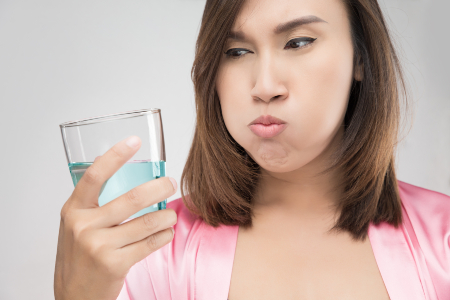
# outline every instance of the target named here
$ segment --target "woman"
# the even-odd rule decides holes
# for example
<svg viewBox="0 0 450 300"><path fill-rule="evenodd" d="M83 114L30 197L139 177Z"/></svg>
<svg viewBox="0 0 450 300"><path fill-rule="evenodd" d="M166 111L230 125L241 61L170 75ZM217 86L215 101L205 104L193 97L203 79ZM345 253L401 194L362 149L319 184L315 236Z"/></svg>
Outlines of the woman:
<svg viewBox="0 0 450 300"><path fill-rule="evenodd" d="M380 9L376 0L263 0L207 0L204 11L193 70L197 109L197 122L194 139L181 180L182 197L167 204L168 209L152 213L121 224L126 218L143 208L173 195L176 189L167 178L157 179L140 186L102 207L96 205L96 196L103 182L137 151L139 143L129 147L124 140L112 148L90 167L61 211L61 224L55 275L55 299L186 299L446 299L450 299L450 197L396 180L394 157L400 118L400 86L407 95L401 69ZM174 224L175 237L169 229Z"/></svg>

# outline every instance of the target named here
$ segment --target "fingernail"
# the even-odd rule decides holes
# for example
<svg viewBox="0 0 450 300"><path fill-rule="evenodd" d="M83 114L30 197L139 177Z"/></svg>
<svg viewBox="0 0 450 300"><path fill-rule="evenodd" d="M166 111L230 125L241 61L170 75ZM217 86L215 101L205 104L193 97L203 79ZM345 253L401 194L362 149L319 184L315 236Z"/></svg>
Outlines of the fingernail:
<svg viewBox="0 0 450 300"><path fill-rule="evenodd" d="M174 179L170 177L169 176L170 181L171 181L175 191L176 189L177 191L177 184L175 180L176 179Z"/></svg>
<svg viewBox="0 0 450 300"><path fill-rule="evenodd" d="M139 145L139 141L140 139L136 136L131 136L133 137L129 137L126 141L126 143L129 147L134 148L138 146Z"/></svg>
<svg viewBox="0 0 450 300"><path fill-rule="evenodd" d="M174 229L175 228L171 227L173 233L173 237L174 235L175 231L174 233Z"/></svg>
<svg viewBox="0 0 450 300"><path fill-rule="evenodd" d="M101 156L97 156L94 160L94 162L98 160L100 157Z"/></svg>

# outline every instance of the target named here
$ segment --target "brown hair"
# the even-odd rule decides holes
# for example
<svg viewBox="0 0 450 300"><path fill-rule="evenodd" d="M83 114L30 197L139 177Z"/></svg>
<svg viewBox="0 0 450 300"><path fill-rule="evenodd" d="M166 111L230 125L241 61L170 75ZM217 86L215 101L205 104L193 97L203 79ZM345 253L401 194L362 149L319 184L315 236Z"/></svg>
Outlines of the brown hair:
<svg viewBox="0 0 450 300"><path fill-rule="evenodd" d="M396 178L394 157L400 120L400 97L397 84L400 83L406 101L408 92L406 88L402 69L391 40L390 35L380 8L376 0L343 0L349 16L354 54L354 66L361 63L363 67L363 81L353 81L347 110L344 121L345 129L344 136L338 149L334 154L332 165L323 172L339 169L344 177L344 193L339 203L340 217L332 229L348 231L355 240L365 239L370 221L375 224L386 222L397 227L402 222L401 205ZM231 225L252 226L252 197L261 174L259 166L230 135L223 120L218 96L215 87L216 74L226 38L245 0L207 0L196 45L196 54L191 73L195 91L197 119L193 140L181 178L180 189L184 203L191 212L201 217L208 224L216 228L219 224Z"/></svg>

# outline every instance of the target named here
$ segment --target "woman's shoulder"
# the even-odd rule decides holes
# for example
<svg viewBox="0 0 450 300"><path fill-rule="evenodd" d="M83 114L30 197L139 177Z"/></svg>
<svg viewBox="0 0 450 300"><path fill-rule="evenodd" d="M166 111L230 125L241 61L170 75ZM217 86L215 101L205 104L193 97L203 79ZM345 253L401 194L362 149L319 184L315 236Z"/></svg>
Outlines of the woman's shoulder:
<svg viewBox="0 0 450 300"><path fill-rule="evenodd" d="M178 198L167 203L166 208L174 210L177 214L177 223L173 226L174 230L174 237L172 241L150 254L144 259L133 266L127 274L121 293L116 300L144 299L185 299L187 292L192 284L190 278L193 278L197 254L202 238L202 232L203 222L201 218L191 213L185 205L182 198Z"/></svg>
<svg viewBox="0 0 450 300"><path fill-rule="evenodd" d="M167 203L166 208L172 209L176 212L177 216L177 223L173 226L174 230L174 238L170 244L166 245L170 251L175 251L176 254L180 254L185 253L188 247L195 249L197 248L200 242L202 235L204 235L205 227L204 229L205 224L202 218L197 215L193 214L186 206L182 198L181 197ZM179 249L180 253L176 253Z"/></svg>
<svg viewBox="0 0 450 300"><path fill-rule="evenodd" d="M392 299L396 297L400 299L447 299L450 282L450 196L398 180L399 195L401 200L402 216L402 222L397 227L385 222L370 225L368 233L374 255L386 286Z"/></svg>
<svg viewBox="0 0 450 300"><path fill-rule="evenodd" d="M177 215L177 223L173 226L174 230L174 237L171 243L167 245L168 250L173 251L177 254L185 254L185 251L189 248L197 248L200 241L203 234L204 236L204 223L202 218L197 215L193 214L186 206L182 198L181 197L171 201L167 203L166 208L171 209L175 211ZM178 250L181 253L177 253Z"/></svg>
<svg viewBox="0 0 450 300"><path fill-rule="evenodd" d="M450 229L450 196L442 193L414 185L398 180L398 184L400 196L404 209L411 220L418 225L429 227L436 230L445 228Z"/></svg>
<svg viewBox="0 0 450 300"><path fill-rule="evenodd" d="M400 181L398 181L399 191L403 209L403 217L402 232L405 239L405 243L408 244L419 273L424 289L431 295L448 296L448 288L450 285L450 196L444 194L439 192L427 189Z"/></svg>
<svg viewBox="0 0 450 300"><path fill-rule="evenodd" d="M404 182L398 181L399 192L402 204L402 211L403 225L411 235L416 236L419 244L422 249L430 255L435 255L440 256L440 259L448 260L450 273L450 196L444 194L439 192L427 189ZM446 248L446 252L441 252Z"/></svg>
<svg viewBox="0 0 450 300"><path fill-rule="evenodd" d="M224 246L222 244L232 243L236 238L238 227L237 225L228 225L220 224L216 227L209 225L199 216L193 213L187 208L183 199L182 198L178 198L167 203L167 208L174 209L177 214L177 222L174 226L175 235L172 243L177 245L172 247L171 251L175 251L175 247L179 247L181 245L189 245L194 248L198 248L201 241L204 251L211 251L216 250L217 246ZM222 247L230 251L235 248L226 246Z"/></svg>
<svg viewBox="0 0 450 300"><path fill-rule="evenodd" d="M178 219L177 220L177 225L180 220L183 222L183 225L189 225L193 226L194 224L202 221L202 219L198 216L190 212L186 206L183 200L181 197L168 202L167 203L166 208L169 208L174 209L177 214Z"/></svg>
<svg viewBox="0 0 450 300"><path fill-rule="evenodd" d="M421 187L399 180L397 180L400 192L405 194L403 195L408 196L412 199L416 199L417 200L421 198L422 197L432 197L438 201L442 201L446 202L450 201L450 196L439 192Z"/></svg>
<svg viewBox="0 0 450 300"><path fill-rule="evenodd" d="M214 228L205 223L202 218L190 212L181 197L167 203L166 208L174 210L177 214L177 223L173 226L175 233L172 241L156 251L152 253L132 267L126 277L125 282L118 300L144 299L219 299L228 293L235 248L237 238L238 226L232 226L220 225Z"/></svg>

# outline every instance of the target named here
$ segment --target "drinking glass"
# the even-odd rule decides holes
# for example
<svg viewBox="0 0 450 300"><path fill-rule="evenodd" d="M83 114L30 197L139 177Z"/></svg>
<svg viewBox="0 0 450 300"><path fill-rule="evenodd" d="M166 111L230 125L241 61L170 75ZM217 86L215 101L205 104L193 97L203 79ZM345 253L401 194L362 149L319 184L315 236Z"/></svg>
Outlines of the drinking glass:
<svg viewBox="0 0 450 300"><path fill-rule="evenodd" d="M106 115L62 123L60 127L69 169L74 186L78 183L87 168L92 164L96 157L102 155L118 142L132 135L139 136L142 142L140 148L129 161L124 164L114 175L105 182L101 188L97 204L101 206L127 192L137 186L151 180L165 176L166 162L163 129L161 115L161 110L157 108L151 108ZM128 218L132 219L148 213L166 208L167 199L143 209Z"/></svg>

